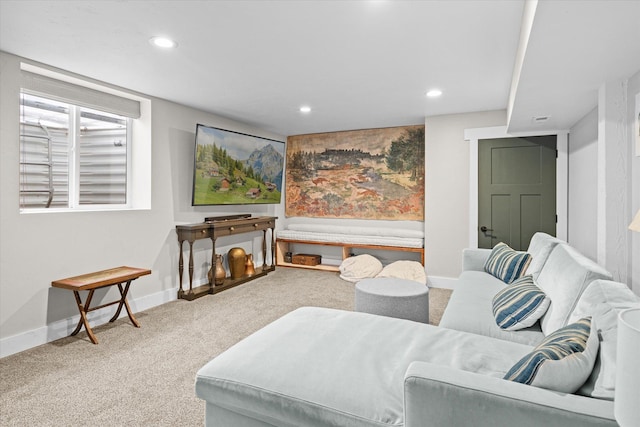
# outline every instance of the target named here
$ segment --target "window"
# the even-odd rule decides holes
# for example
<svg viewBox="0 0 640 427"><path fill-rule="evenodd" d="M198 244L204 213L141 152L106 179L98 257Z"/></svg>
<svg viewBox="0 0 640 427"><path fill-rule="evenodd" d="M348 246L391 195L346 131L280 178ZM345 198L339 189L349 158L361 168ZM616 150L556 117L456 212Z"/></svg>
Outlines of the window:
<svg viewBox="0 0 640 427"><path fill-rule="evenodd" d="M127 178L128 118L28 94L21 93L20 204L21 209L36 208L72 208L82 205L127 205Z"/></svg>
<svg viewBox="0 0 640 427"><path fill-rule="evenodd" d="M23 71L20 105L20 211L44 209L92 209L126 207L131 206L132 146L132 125L135 119L140 116L140 106L138 102L55 79Z"/></svg>

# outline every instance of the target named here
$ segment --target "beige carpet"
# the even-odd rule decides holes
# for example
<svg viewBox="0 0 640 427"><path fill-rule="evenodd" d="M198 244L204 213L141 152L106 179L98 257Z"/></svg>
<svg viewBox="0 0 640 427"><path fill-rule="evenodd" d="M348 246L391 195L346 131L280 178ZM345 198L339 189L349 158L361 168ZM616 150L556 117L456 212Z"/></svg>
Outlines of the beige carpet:
<svg viewBox="0 0 640 427"><path fill-rule="evenodd" d="M207 296L191 302L174 301L135 315L143 327L135 329L126 317L113 323L94 328L100 344L92 345L84 331L74 337L65 338L0 360L0 426L203 426L205 403L195 397L194 388L195 372L208 361L241 339L288 312L302 306L319 306L353 310L354 285L340 279L336 273L289 268L280 268L266 276L213 296ZM430 289L430 322L437 325L450 295L450 290Z"/></svg>

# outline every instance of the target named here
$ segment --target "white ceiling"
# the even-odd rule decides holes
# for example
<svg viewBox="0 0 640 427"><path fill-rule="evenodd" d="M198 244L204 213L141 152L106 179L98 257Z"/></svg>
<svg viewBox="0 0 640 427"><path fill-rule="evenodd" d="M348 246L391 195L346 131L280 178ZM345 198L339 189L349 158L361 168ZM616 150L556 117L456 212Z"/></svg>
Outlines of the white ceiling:
<svg viewBox="0 0 640 427"><path fill-rule="evenodd" d="M234 119L283 136L308 133L425 123L425 117L444 114L506 109L518 50L524 0L388 1L29 1L0 0L0 50L123 87ZM535 127L567 128L596 106L598 89L604 81L628 77L640 69L640 1L593 1L542 1L538 4L515 94L509 130L520 131L533 127L532 116L549 115L551 120ZM179 48L165 52L148 44L149 37L166 34L178 41ZM426 99L425 92L434 86L444 91L442 98ZM297 111L302 104L311 106L312 113L305 115Z"/></svg>

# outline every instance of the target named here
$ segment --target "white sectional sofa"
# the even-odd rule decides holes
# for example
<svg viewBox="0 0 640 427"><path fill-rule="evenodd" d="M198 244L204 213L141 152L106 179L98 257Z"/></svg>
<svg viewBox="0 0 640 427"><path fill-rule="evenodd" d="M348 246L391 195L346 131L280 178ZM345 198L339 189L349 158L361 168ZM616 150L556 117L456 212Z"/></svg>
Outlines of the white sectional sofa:
<svg viewBox="0 0 640 427"><path fill-rule="evenodd" d="M493 296L500 290L506 286L504 282L484 271L484 265L491 252L491 249L464 249L463 254L463 270L456 284L456 290L452 295L439 326L536 346L547 335L560 326L564 326L580 295L591 282L598 279L611 280L611 274L601 267L558 239L543 233L536 233L532 239L527 252L532 255L532 261L525 274L531 274L539 285L551 298L551 304L545 316L546 322L554 318L552 325L544 333L540 322L529 328L512 332L501 329L497 326L491 308Z"/></svg>
<svg viewBox="0 0 640 427"><path fill-rule="evenodd" d="M491 303L494 295L507 285L482 270L490 250L465 250L463 263L464 269L440 325L436 326L362 313L308 307L295 310L240 342L208 363L197 373L195 394L206 401L206 425L211 426L502 426L510 425L615 426L612 397L614 393L616 316L621 309L640 304L640 300L623 284L610 281L609 273L557 239L538 232L529 247L533 257L529 270L552 301L545 315L536 325L521 331L504 331L496 326ZM589 343L600 340L599 353L588 380L576 393L560 392L502 379L515 364L555 330L589 315L600 334L590 334Z"/></svg>

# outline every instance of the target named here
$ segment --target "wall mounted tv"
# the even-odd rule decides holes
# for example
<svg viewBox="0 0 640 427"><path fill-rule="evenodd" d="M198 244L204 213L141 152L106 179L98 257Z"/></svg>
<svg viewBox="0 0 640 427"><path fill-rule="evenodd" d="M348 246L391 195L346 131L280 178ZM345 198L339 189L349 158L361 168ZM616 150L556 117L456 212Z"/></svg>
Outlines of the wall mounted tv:
<svg viewBox="0 0 640 427"><path fill-rule="evenodd" d="M192 202L192 206L256 204L278 204L281 200L285 147L284 142L245 134L228 130L197 124L196 129Z"/></svg>

